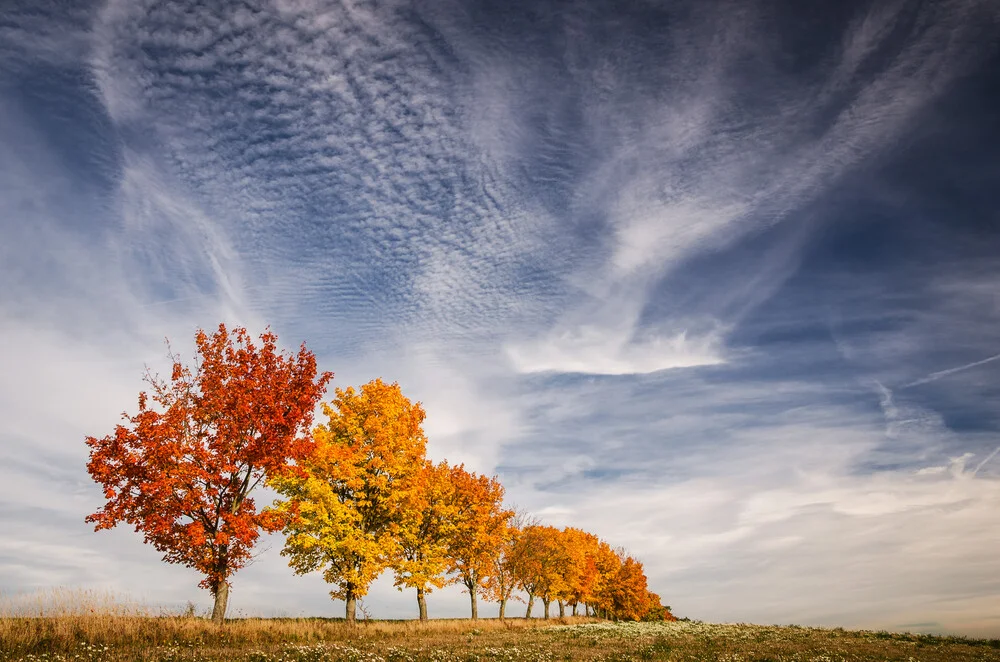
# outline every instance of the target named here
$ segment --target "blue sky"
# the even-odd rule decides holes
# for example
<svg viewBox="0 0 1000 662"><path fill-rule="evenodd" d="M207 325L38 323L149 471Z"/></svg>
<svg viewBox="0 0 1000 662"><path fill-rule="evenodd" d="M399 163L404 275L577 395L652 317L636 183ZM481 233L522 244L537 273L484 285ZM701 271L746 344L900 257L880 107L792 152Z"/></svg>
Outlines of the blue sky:
<svg viewBox="0 0 1000 662"><path fill-rule="evenodd" d="M840 3L818 10L792 2L525 2L252 0L244 3L130 0L70 3L8 0L0 8L0 415L0 588L9 595L56 586L114 590L155 605L209 604L192 571L166 565L128 529L94 534L82 518L100 505L100 493L86 475L84 435L105 435L135 400L144 366L165 366L164 336L189 356L194 329L225 323L273 328L288 348L305 340L340 387L383 376L426 405L430 454L501 476L510 501L552 523L589 529L643 559L653 587L678 614L706 620L816 624L1000 635L1000 168L995 148L1000 142L1000 6L994 0ZM319 576L292 578L276 537L235 581L230 608L242 614L340 614ZM414 599L380 580L365 603L376 617L413 617ZM428 599L433 616L464 615L466 596L451 588Z"/></svg>

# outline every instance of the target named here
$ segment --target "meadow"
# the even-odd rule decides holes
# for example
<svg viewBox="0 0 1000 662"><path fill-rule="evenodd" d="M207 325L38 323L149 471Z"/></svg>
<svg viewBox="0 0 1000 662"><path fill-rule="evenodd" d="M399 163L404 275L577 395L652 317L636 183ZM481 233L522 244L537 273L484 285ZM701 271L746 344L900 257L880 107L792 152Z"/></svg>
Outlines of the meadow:
<svg viewBox="0 0 1000 662"><path fill-rule="evenodd" d="M0 661L27 660L35 662L158 661L312 662L331 661L374 662L432 661L681 660L834 662L871 660L928 661L1000 660L1000 641L897 633L740 624L712 624L685 621L652 623L611 622L585 618L481 620L443 619L426 622L365 620L350 628L340 619L301 618L231 619L221 626L201 617L150 613L139 607L92 599L55 608L50 605L33 613L29 604L0 613Z"/></svg>

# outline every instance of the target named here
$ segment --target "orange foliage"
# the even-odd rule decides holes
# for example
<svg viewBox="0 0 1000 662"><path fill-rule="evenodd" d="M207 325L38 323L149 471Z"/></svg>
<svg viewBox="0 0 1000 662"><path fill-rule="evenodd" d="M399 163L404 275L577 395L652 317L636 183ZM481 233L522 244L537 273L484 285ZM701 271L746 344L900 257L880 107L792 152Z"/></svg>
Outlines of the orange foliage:
<svg viewBox="0 0 1000 662"><path fill-rule="evenodd" d="M568 589L564 570L570 559L561 531L551 526L533 525L525 528L519 540L520 549L518 553L519 564L518 571L521 586L528 595L528 605L526 617L530 617L533 598L538 597L543 601L544 617L548 619L550 603L565 595Z"/></svg>
<svg viewBox="0 0 1000 662"><path fill-rule="evenodd" d="M648 613L653 606L650 602L651 593L648 589L647 582L642 563L630 556L624 555L621 559L621 564L610 587L611 607L611 616L616 619L627 620L642 620Z"/></svg>
<svg viewBox="0 0 1000 662"><path fill-rule="evenodd" d="M597 536L579 529L568 527L563 532L563 538L567 551L568 562L563 570L563 574L566 591L563 599L575 609L577 604L591 602L593 593L600 576L596 560L600 542Z"/></svg>
<svg viewBox="0 0 1000 662"><path fill-rule="evenodd" d="M520 543L524 528L534 523L523 513L513 513L506 525L506 530L500 545L490 551L491 571L485 581L482 594L488 599L499 603L499 617L502 621L506 616L506 608L509 600L522 600L513 593L520 583L519 575L520 555L524 548Z"/></svg>
<svg viewBox="0 0 1000 662"><path fill-rule="evenodd" d="M420 621L427 621L425 595L435 588L442 588L448 581L445 575L449 565L449 542L455 533L457 508L451 467L445 461L438 464L426 461L422 469L414 477L413 489L408 491L408 497L400 509L399 542L398 554L393 564L396 586L401 589L405 587L416 589Z"/></svg>
<svg viewBox="0 0 1000 662"><path fill-rule="evenodd" d="M606 541L599 540L596 547L591 548L589 552L596 568L597 576L588 596L587 603L596 609L600 613L610 616L614 605L613 598L614 582L621 563L619 556Z"/></svg>
<svg viewBox="0 0 1000 662"><path fill-rule="evenodd" d="M280 475L309 451L308 431L313 411L333 373L318 374L314 355L302 345L297 355L284 355L277 350L277 336L269 331L260 336L261 346L255 346L245 328L236 328L230 334L222 323L211 337L199 329L195 338L199 359L192 370L175 359L169 382L147 373L152 394L139 393L137 415L122 414L126 424L117 426L113 434L102 438L88 437L86 441L91 450L86 470L104 489L107 504L87 518L99 531L126 521L171 562L190 566L204 575L201 585L216 594L216 619L223 619L230 575L247 563L261 531L279 531L285 522L273 513L259 512L250 493L269 476Z"/></svg>
<svg viewBox="0 0 1000 662"><path fill-rule="evenodd" d="M643 620L650 621L661 621L674 622L678 620L671 612L671 608L661 604L660 596L650 591L648 593L647 600L649 605L649 609L643 617Z"/></svg>
<svg viewBox="0 0 1000 662"><path fill-rule="evenodd" d="M462 583L470 595L472 619L478 618L477 596L481 593L488 594L488 581L493 569L493 560L508 534L507 525L514 512L502 508L504 489L497 479L468 472L461 466L451 468L451 479L454 492L454 503L453 524L448 545L449 571L457 574L456 583Z"/></svg>

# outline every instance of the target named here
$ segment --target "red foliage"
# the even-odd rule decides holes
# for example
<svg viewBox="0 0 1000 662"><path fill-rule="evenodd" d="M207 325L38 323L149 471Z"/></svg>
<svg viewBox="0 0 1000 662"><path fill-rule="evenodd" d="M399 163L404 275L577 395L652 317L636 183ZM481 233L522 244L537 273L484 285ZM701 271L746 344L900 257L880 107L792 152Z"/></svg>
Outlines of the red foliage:
<svg viewBox="0 0 1000 662"><path fill-rule="evenodd" d="M199 358L192 370L175 359L169 383L147 373L151 394L139 393L137 415L122 414L125 421L109 436L85 440L91 449L87 469L94 480L103 486L107 502L99 511L85 518L100 531L126 521L163 555L165 561L193 567L205 576L200 585L216 593L229 577L250 560L252 549L261 532L280 531L285 521L276 513L259 512L250 493L268 477L287 471L310 450L309 431L314 411L333 373L317 374L315 356L302 345L297 355L278 352L276 335L268 331L260 336L260 347L255 346L245 328L236 328L230 334L222 323L211 337L200 329L195 336Z"/></svg>

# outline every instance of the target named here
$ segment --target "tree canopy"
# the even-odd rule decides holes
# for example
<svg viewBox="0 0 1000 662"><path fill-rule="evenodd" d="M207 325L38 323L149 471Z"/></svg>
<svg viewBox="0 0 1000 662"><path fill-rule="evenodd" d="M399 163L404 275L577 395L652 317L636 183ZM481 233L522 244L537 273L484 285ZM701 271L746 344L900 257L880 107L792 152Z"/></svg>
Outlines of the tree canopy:
<svg viewBox="0 0 1000 662"><path fill-rule="evenodd" d="M318 374L314 355L303 345L295 356L278 352L276 335L268 330L260 336L260 346L255 345L244 327L229 332L222 323L212 336L199 329L195 337L198 358L193 367L184 365L175 355L169 381L147 372L145 379L152 393L140 392L136 415L122 414L125 424L119 424L112 435L85 439L91 450L86 470L103 487L106 504L87 518L98 530L111 528L123 522L131 525L170 562L192 567L204 576L201 584L215 595L214 619L224 620L230 576L248 562L261 531L278 532L285 522L276 513L259 511L251 494L268 477L280 476L311 453L308 433L313 411L333 373Z"/></svg>
<svg viewBox="0 0 1000 662"><path fill-rule="evenodd" d="M331 596L345 601L347 622L355 622L357 598L365 596L371 583L401 554L407 504L412 507L424 463L426 440L421 426L425 415L420 403L410 403L396 383L387 384L378 378L362 386L359 391L337 389L334 400L322 408L329 421L315 428L313 453L301 462L299 471L277 476L270 484L286 498L275 505L273 512L289 515L283 552L297 574L322 569L325 580L332 585Z"/></svg>

